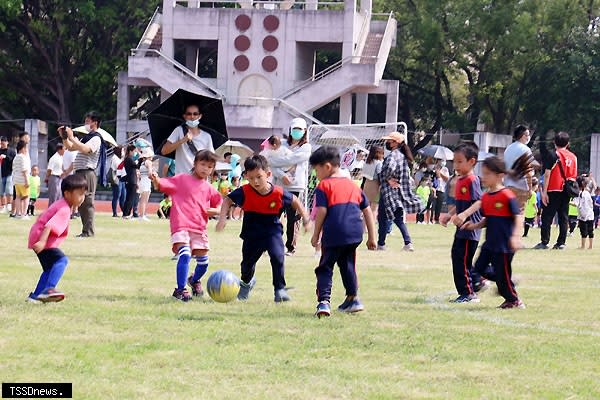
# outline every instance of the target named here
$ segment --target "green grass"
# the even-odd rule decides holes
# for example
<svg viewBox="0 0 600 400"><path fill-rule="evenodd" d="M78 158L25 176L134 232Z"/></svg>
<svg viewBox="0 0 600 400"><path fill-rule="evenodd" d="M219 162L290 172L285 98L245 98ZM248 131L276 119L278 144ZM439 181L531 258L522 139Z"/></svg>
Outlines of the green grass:
<svg viewBox="0 0 600 400"><path fill-rule="evenodd" d="M68 294L64 302L37 306L23 301L34 286L41 270L34 253L25 247L30 221L13 221L2 215L0 254L0 376L3 382L73 382L74 399L218 399L402 399L406 398L489 399L524 398L537 399L600 398L600 242L593 251L578 251L579 237L569 238L567 251L522 251L516 254L512 269L520 278L519 294L527 305L527 310L499 310L494 308L503 301L488 290L479 305L453 305L447 302L454 294L449 255L453 231L437 226L409 225L417 251L404 254L398 230L388 239L388 252L367 252L363 246L358 255L360 294L367 310L357 315L334 315L321 321L312 316L316 302L313 252L307 234L301 238L298 255L286 259L286 276L294 301L279 306L273 303L269 258L263 257L257 267L258 283L248 302L223 304L199 301L183 304L170 299L175 279L175 264L170 259L169 228L164 221L126 223L100 214L96 239L74 239L81 225L75 220L63 249L71 261L59 288ZM224 267L239 274L240 248L239 223L233 221L222 234L211 233L210 272ZM332 297L334 307L343 300L344 290L336 270ZM535 245L540 233L535 228L526 244Z"/></svg>

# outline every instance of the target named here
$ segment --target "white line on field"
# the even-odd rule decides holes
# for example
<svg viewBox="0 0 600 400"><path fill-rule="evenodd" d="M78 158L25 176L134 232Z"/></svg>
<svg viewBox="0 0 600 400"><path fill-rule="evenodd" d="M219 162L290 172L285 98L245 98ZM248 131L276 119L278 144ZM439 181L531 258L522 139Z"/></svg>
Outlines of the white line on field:
<svg viewBox="0 0 600 400"><path fill-rule="evenodd" d="M425 303L430 305L434 308L452 312L466 314L473 318L499 325L518 328L533 329L548 333L578 335L600 337L600 332L585 330L580 330L556 327L539 324L533 324L511 320L506 318L481 314L472 312L472 308L462 310L463 304L459 304L451 305L446 303L448 298L456 293L449 292L435 296L429 296L425 298ZM499 313L522 312L519 310L498 310Z"/></svg>

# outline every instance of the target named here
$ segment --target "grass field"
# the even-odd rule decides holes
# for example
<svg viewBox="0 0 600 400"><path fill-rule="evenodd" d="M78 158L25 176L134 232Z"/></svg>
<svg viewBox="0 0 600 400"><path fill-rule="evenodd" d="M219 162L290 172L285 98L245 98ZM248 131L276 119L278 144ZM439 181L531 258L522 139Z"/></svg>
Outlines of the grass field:
<svg viewBox="0 0 600 400"><path fill-rule="evenodd" d="M32 221L13 221L4 216L0 219L0 327L0 376L3 382L72 382L75 399L175 399L499 399L518 398L541 399L600 399L600 242L593 251L578 251L579 237L569 238L567 251L519 251L512 268L520 278L519 294L528 307L524 310L497 310L502 299L487 290L478 305L454 305L447 302L454 294L449 256L452 231L439 226L409 225L417 252L404 254L398 230L389 239L387 252L369 252L362 246L358 258L360 294L367 310L354 316L335 313L328 319L318 320L312 316L316 302L313 252L307 234L301 238L298 254L286 260L286 276L293 302L274 305L270 269L266 256L257 265L257 285L248 303L176 302L170 297L175 281L175 262L170 260L169 227L165 221L126 222L99 215L96 239L75 239L81 224L75 220L63 249L71 261L59 288L68 295L62 303L39 305L25 303L25 297L34 287L41 269L33 252L26 248L27 234ZM240 249L239 222L232 221L221 235L210 231L211 250L209 271L225 268L239 274ZM334 307L344 299L343 285L336 270L332 299ZM536 228L525 243L532 247L540 237Z"/></svg>

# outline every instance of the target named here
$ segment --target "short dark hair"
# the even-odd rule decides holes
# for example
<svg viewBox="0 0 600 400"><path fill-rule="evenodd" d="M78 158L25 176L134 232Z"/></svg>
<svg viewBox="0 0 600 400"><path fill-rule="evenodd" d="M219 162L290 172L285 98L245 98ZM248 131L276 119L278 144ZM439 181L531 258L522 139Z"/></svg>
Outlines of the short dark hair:
<svg viewBox="0 0 600 400"><path fill-rule="evenodd" d="M309 159L309 163L313 166L322 165L326 163L329 163L334 166L340 166L340 156L338 148L330 145L326 145L319 147L316 151L312 153Z"/></svg>
<svg viewBox="0 0 600 400"><path fill-rule="evenodd" d="M8 138L5 136L0 136L0 141L7 142L8 142Z"/></svg>
<svg viewBox="0 0 600 400"><path fill-rule="evenodd" d="M494 173L499 174L504 174L506 173L506 169L504 161L502 160L497 156L493 156L486 158L482 163L483 166Z"/></svg>
<svg viewBox="0 0 600 400"><path fill-rule="evenodd" d="M136 146L132 144L128 144L126 150L127 154L132 151L136 149Z"/></svg>
<svg viewBox="0 0 600 400"><path fill-rule="evenodd" d="M587 176L582 175L578 175L580 176L577 176L576 181L580 190L584 190L587 186L588 185L590 180Z"/></svg>
<svg viewBox="0 0 600 400"><path fill-rule="evenodd" d="M557 133L556 134L554 138L554 144L558 147L564 148L565 147L569 144L569 134L566 132L562 131Z"/></svg>
<svg viewBox="0 0 600 400"><path fill-rule="evenodd" d="M232 155L232 153L230 152L225 152L223 156L224 159Z"/></svg>
<svg viewBox="0 0 600 400"><path fill-rule="evenodd" d="M513 139L516 140L520 140L521 138L528 129L529 128L524 125L518 125L515 129L513 133Z"/></svg>
<svg viewBox="0 0 600 400"><path fill-rule="evenodd" d="M454 151L455 152L463 154L467 160L473 159L477 160L478 158L479 149L475 142L469 141L464 141L457 146Z"/></svg>
<svg viewBox="0 0 600 400"><path fill-rule="evenodd" d="M61 185L61 191L64 195L65 192L72 191L78 189L87 189L88 185L85 176L81 174L74 174L66 177L62 180Z"/></svg>
<svg viewBox="0 0 600 400"><path fill-rule="evenodd" d="M19 133L19 139L21 139L25 136L30 134L26 131L22 131L24 132Z"/></svg>
<svg viewBox="0 0 600 400"><path fill-rule="evenodd" d="M188 108L191 107L196 107L201 115L203 113L202 110L202 109L198 104L193 103L185 105L184 110L183 108L183 113L185 113Z"/></svg>
<svg viewBox="0 0 600 400"><path fill-rule="evenodd" d="M206 161L211 162L214 164L216 164L218 157L216 154L209 150L201 150L196 153L194 160L194 164L200 161Z"/></svg>
<svg viewBox="0 0 600 400"><path fill-rule="evenodd" d="M100 126L101 120L100 114L96 111L90 111L86 113L85 118L90 118L92 121L97 122L98 126Z"/></svg>
<svg viewBox="0 0 600 400"><path fill-rule="evenodd" d="M64 145L61 143L57 143L56 147L56 151L60 150L64 148Z"/></svg>
<svg viewBox="0 0 600 400"><path fill-rule="evenodd" d="M19 140L16 147L16 151L19 152L24 148L26 147L26 142L22 140Z"/></svg>
<svg viewBox="0 0 600 400"><path fill-rule="evenodd" d="M264 156L260 155L253 155L252 157L248 157L244 162L244 171L252 171L258 169L265 171L269 171L269 165L267 160Z"/></svg>

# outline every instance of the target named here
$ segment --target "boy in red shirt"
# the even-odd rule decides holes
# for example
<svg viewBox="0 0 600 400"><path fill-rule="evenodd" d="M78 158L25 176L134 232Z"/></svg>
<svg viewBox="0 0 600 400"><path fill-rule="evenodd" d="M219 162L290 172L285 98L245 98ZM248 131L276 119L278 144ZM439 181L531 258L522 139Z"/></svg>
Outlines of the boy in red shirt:
<svg viewBox="0 0 600 400"><path fill-rule="evenodd" d="M57 247L67 238L71 213L71 209L79 207L84 200L88 185L83 175L69 175L61 183L63 198L55 202L44 212L40 216L31 228L28 241L28 247L36 253L43 270L35 290L29 294L27 301L35 303L44 302L58 302L64 300L65 294L55 289L68 264L68 257Z"/></svg>

